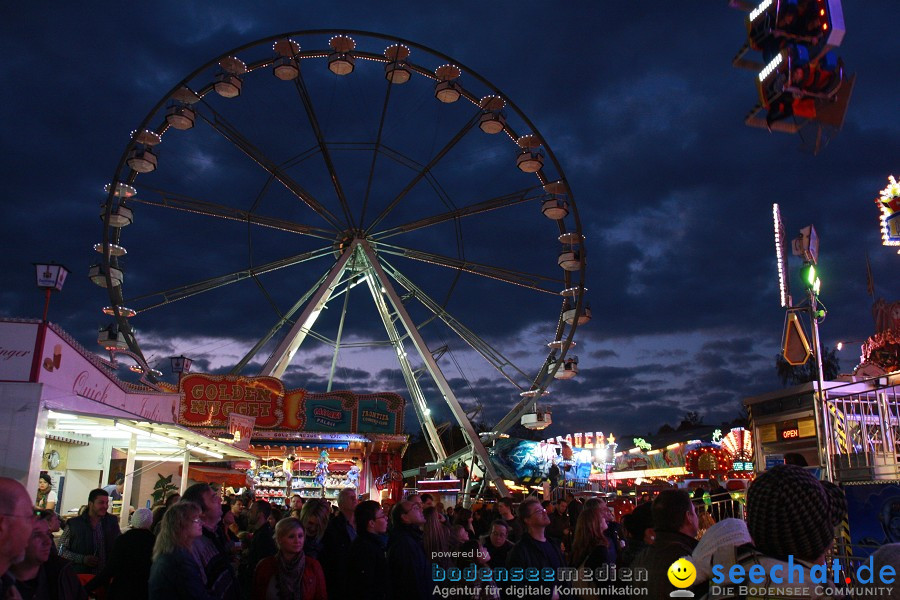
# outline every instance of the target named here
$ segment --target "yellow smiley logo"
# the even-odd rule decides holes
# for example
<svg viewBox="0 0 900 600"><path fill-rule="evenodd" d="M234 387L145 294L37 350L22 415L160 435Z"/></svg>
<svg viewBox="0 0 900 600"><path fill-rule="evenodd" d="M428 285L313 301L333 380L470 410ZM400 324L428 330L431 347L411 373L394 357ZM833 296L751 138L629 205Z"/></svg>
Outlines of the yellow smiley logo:
<svg viewBox="0 0 900 600"><path fill-rule="evenodd" d="M671 565L667 572L668 578L671 584L677 588L686 588L692 585L696 578L696 570L693 564L685 558L680 558Z"/></svg>

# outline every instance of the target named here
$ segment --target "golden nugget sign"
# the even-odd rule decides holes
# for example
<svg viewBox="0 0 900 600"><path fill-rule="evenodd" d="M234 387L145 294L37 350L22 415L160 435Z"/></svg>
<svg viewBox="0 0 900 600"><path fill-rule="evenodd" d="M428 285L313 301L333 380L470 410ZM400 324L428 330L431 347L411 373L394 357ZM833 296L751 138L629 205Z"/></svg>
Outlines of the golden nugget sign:
<svg viewBox="0 0 900 600"><path fill-rule="evenodd" d="M251 377L224 375L188 374L179 382L180 404L177 423L191 427L227 429L230 415L234 414L255 418L255 432L263 437L259 430L298 430L337 433L402 433L405 402L399 395L392 393L358 395L347 391L335 391L322 394L310 393L305 390L285 390L281 381L271 377Z"/></svg>
<svg viewBox="0 0 900 600"><path fill-rule="evenodd" d="M287 393L281 381L270 377L219 376L199 374L189 374L182 378L179 385L181 398L179 420L181 424L197 427L228 427L228 417L232 412L256 418L255 427L260 428L270 428L281 427L298 428L302 425L296 417L306 390L295 390Z"/></svg>

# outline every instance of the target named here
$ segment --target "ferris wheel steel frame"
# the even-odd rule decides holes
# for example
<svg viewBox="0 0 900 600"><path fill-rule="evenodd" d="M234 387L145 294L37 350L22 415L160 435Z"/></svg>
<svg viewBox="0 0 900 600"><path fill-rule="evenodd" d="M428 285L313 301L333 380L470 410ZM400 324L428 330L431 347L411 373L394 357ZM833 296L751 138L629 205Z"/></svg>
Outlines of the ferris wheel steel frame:
<svg viewBox="0 0 900 600"><path fill-rule="evenodd" d="M132 298L128 301L156 298L139 313L271 271L321 258L334 251L335 232L354 232L333 266L287 311L230 372L237 373L289 322L294 324L261 369L263 375L281 376L305 338L313 335L312 326L329 301L365 280L397 358L434 458L442 462L448 459L403 342L409 339L469 440L471 451L483 464L486 475L505 494L505 485L493 469L481 437L476 433L393 285L391 278L445 324L524 394L522 398L485 438L490 439L507 430L545 393L569 350L585 307L585 247L581 244L577 283L570 270L564 271L562 280L468 261L381 242L387 238L442 223L485 212L558 195L569 201L575 228L569 232L562 218L556 219L560 235L581 234L581 224L573 194L553 151L528 118L507 96L474 71L431 48L399 38L358 30L309 30L276 35L235 48L201 66L176 85L152 109L136 131L150 130L151 122L180 88L191 90L206 113L197 110L197 116L268 173L270 180L278 182L335 230L329 230L147 187L161 200L130 198L130 202L277 229L326 241L328 246L190 284ZM559 177L548 181L541 167L536 173L540 184L458 208L415 220L377 232L372 232L421 180L432 177L432 170L478 122L479 110L441 148L424 166L383 144L382 134L393 83L388 83L375 144L358 144L374 150L362 213L358 224L344 193L328 148L335 144L325 139L301 71L293 82L318 144L306 153L322 155L346 224L283 171L286 166L272 161L205 99L213 84L192 91L189 84L222 59L270 42L317 35L364 36L414 48L452 64L498 97L534 133ZM564 300L553 339L560 343L558 360L553 349L534 378L523 384L527 374L446 311L442 304L432 299L378 253L400 256L550 294L570 293L574 306L574 320L568 325L562 314L573 307ZM131 353L146 363L126 315L122 286L114 284L111 271L119 262L110 249L120 241L121 229L109 225L119 183L133 185L139 173L125 166L130 152L138 146L133 138L120 158L103 213L103 273L112 304L108 307ZM380 155L415 168L419 172L363 231L374 167ZM328 381L330 389L346 311L346 297ZM405 60L408 71L436 81L433 71ZM353 55L378 62L396 64L378 54L355 49ZM480 99L462 85L455 84L460 96L478 108ZM275 63L275 56L247 64L246 74ZM326 57L321 50L295 52L298 66L302 59ZM521 139L510 124L504 121L502 131L514 141ZM170 126L164 120L157 130L160 137ZM554 194L546 191L551 182L561 187ZM564 292L549 288L563 282ZM399 319L406 334L396 328ZM152 386L154 374L150 371L148 377ZM292 318L304 306L299 318Z"/></svg>

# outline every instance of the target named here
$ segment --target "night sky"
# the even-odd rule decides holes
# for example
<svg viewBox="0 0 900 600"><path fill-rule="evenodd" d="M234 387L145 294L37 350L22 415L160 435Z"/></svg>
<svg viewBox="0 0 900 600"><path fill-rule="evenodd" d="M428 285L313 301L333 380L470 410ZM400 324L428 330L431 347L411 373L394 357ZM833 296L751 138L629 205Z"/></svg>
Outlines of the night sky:
<svg viewBox="0 0 900 600"><path fill-rule="evenodd" d="M562 169L559 174L547 159L548 176L567 178L586 239L588 300L595 318L576 332L579 377L551 386L554 424L546 435L587 430L643 435L696 410L710 425L738 417L740 399L779 388L774 366L784 319L778 296L771 209L778 202L790 237L812 223L820 236L824 345L862 341L874 332L864 257L870 257L877 298L899 300L896 251L881 246L875 198L890 174L900 175L900 85L895 30L900 11L895 0L845 1L846 38L837 52L857 79L843 129L815 156L810 138L746 127L742 119L757 101L754 72L730 66L745 39L744 14L721 1L703 2L212 3L72 4L21 3L2 9L2 155L4 159L0 316L38 318L43 308L31 262L54 260L73 271L62 293L53 296L49 316L93 351L108 295L86 277L104 233L99 211L133 131L146 120L157 127L163 113L152 112L184 78L229 50L281 33L314 30L362 30L415 42L409 61L432 69L443 62L426 47L464 67L460 83L479 96L496 89L520 110L507 113L517 134L540 133ZM371 162L387 88L380 62L358 61L354 73L342 78L328 72L324 59L308 59L300 67L321 128L334 147L333 160L350 207L369 222L478 111L469 102L441 105L422 76L391 89L380 140L396 154ZM334 240L135 203L135 223L123 231L126 298L143 308L154 303L154 293L328 247ZM131 320L145 356L171 380L167 357L182 354L195 358L195 371L226 372L335 261L328 251L325 256L150 310ZM138 197L151 202L172 195L247 210L272 219L324 229L331 228L202 118L191 131L167 131L159 149L159 170L137 178ZM393 255L386 259L485 341L533 376L546 357L560 305L559 296ZM389 238L390 245L543 276L539 287L559 291L557 226L532 201ZM341 210L294 85L275 79L268 68L247 75L240 98L205 97L199 112L224 120L339 216ZM514 192L535 191L537 179L515 169L516 146L506 135L486 135L474 127L380 224L385 229ZM395 359L387 346L353 346L387 339L364 285L353 289L333 388L407 393ZM464 405L485 407L479 419L493 425L517 402L518 392L450 330L434 320L420 329L432 351L448 346L438 363ZM285 377L287 386L323 391L332 359L329 345L312 339L301 350ZM316 327L333 340L343 302L339 296ZM328 34L295 37L303 49L326 48ZM839 353L843 373L858 364L857 343ZM359 49L379 53L391 42L359 35ZM236 55L250 61L270 53L271 42ZM795 303L800 300L797 258L791 257ZM413 300L407 306L419 324L427 313ZM243 372L254 375L266 357L265 350ZM450 419L448 410L433 402L437 423ZM215 69L205 69L193 81L211 82Z"/></svg>

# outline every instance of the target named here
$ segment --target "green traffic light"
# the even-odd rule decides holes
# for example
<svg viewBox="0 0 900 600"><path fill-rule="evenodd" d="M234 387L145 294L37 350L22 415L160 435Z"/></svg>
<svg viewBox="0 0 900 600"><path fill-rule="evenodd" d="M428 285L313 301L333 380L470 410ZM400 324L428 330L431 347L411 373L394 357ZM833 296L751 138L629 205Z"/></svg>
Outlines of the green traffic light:
<svg viewBox="0 0 900 600"><path fill-rule="evenodd" d="M816 284L817 276L816 269L814 265L810 263L806 263L802 268L800 272L801 276L807 287L812 288Z"/></svg>

